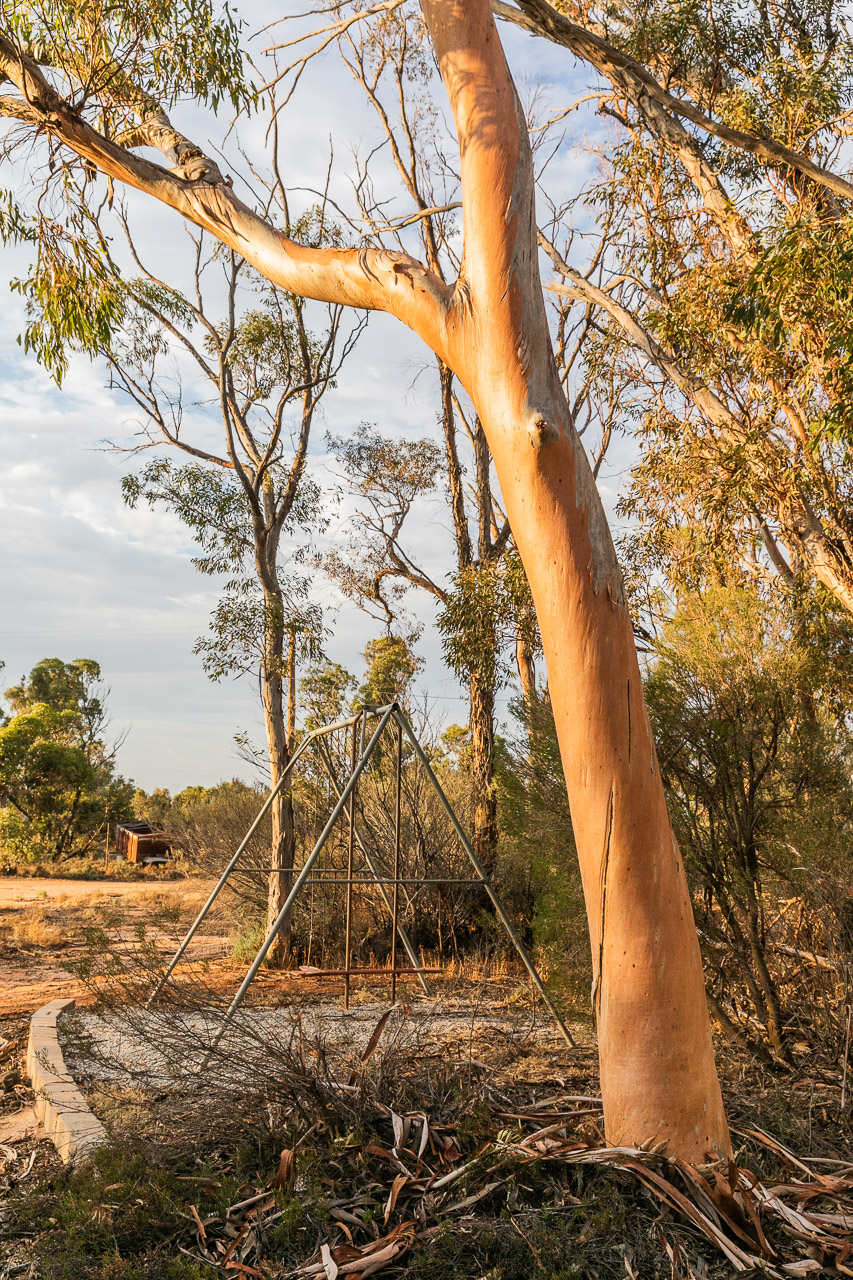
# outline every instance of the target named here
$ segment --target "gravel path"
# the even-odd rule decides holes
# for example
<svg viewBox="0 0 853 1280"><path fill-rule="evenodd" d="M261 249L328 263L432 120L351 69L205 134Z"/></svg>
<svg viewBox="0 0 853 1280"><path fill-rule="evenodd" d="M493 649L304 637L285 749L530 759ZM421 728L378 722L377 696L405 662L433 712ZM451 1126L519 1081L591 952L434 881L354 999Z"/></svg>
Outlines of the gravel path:
<svg viewBox="0 0 853 1280"><path fill-rule="evenodd" d="M222 1009L177 1015L155 1009L102 1016L83 1011L64 1021L61 1035L65 1057L75 1077L84 1082L129 1083L136 1078L152 1088L167 1088L194 1074L222 1017ZM539 1014L533 1022L529 1014L509 1013L486 1006L478 1010L468 1004L426 1001L412 1005L396 1005L384 1027L381 1044L398 1034L416 1040L421 1049L437 1049L457 1059L477 1058L480 1051L514 1035L529 1039L542 1049L560 1049L563 1043L556 1028ZM254 1054L263 1042L280 1047L303 1036L306 1047L319 1039L354 1064L361 1056L389 1005L370 1001L346 1012L338 1005L326 1003L300 1008L252 1008L241 1011L220 1046L228 1055Z"/></svg>

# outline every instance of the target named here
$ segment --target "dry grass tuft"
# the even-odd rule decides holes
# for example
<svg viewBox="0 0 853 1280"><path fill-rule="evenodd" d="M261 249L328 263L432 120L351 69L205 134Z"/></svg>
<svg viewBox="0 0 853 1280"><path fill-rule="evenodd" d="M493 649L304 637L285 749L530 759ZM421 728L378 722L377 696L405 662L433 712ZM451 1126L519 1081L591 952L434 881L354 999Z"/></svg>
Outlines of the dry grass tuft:
<svg viewBox="0 0 853 1280"><path fill-rule="evenodd" d="M34 947L45 948L65 945L68 940L65 931L54 922L46 908L42 906L33 906L23 909L11 927L10 932L12 942L19 947Z"/></svg>

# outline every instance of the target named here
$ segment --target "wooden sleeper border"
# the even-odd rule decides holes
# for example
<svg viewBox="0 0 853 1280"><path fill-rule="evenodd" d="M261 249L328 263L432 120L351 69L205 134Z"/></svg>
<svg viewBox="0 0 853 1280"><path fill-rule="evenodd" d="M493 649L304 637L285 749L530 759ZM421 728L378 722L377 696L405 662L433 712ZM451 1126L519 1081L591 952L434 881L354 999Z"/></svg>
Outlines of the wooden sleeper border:
<svg viewBox="0 0 853 1280"><path fill-rule="evenodd" d="M105 1128L92 1112L65 1064L58 1038L57 1017L75 1007L74 999L56 999L45 1005L31 1016L26 1064L35 1095L34 1109L39 1120L54 1144L61 1159L67 1164L91 1158L94 1149L109 1140Z"/></svg>

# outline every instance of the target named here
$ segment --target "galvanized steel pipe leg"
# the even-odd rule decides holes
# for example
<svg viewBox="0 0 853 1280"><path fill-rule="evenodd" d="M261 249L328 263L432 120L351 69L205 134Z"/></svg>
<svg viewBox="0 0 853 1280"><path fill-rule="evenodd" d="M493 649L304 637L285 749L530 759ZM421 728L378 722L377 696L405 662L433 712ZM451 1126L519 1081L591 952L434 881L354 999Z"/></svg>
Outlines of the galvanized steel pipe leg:
<svg viewBox="0 0 853 1280"><path fill-rule="evenodd" d="M349 1011L350 990L351 938L353 885L353 870L355 822L356 791L354 787L350 799L349 816L347 879L345 937L345 967L344 1008ZM351 759L350 763L351 773L355 770L358 740L357 725L352 726Z"/></svg>
<svg viewBox="0 0 853 1280"><path fill-rule="evenodd" d="M146 1001L146 1007L151 1005L160 993L168 980L228 879L245 849L272 805L276 796L280 792L297 761L311 739L310 737L303 740L294 753L276 785L271 791L243 840L222 873L219 880L179 946L164 974Z"/></svg>
<svg viewBox="0 0 853 1280"><path fill-rule="evenodd" d="M402 772L402 747L403 741L402 726L397 722L397 734L395 808L395 840L393 894L391 959L392 977L391 1003L396 1003L397 965L397 939L399 904L401 834L401 794Z"/></svg>

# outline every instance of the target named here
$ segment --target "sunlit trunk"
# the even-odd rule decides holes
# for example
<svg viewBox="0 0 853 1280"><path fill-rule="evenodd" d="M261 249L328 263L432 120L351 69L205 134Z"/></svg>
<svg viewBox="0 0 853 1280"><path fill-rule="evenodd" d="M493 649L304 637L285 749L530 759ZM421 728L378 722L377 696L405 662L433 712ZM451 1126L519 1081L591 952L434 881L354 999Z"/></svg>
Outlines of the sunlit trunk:
<svg viewBox="0 0 853 1280"><path fill-rule="evenodd" d="M451 365L472 398L488 439L510 523L530 584L545 652L552 704L563 761L589 921L606 1134L610 1143L664 1143L672 1153L697 1162L731 1149L713 1055L701 959L684 868L670 824L645 705L631 623L615 550L585 451L573 427L553 356L538 271L532 161L525 123L487 6L454 0L424 0L424 8L457 125L465 196L465 254L461 270L467 304Z"/></svg>
<svg viewBox="0 0 853 1280"><path fill-rule="evenodd" d="M475 851L488 872L494 869L497 846L497 798L494 783L494 689L484 684L477 676L472 674L469 679L472 786L475 804L473 830Z"/></svg>
<svg viewBox="0 0 853 1280"><path fill-rule="evenodd" d="M280 601L271 596L267 601L266 644L263 679L263 703L270 770L271 786L275 786L287 766L290 746L284 710L284 632ZM293 883L294 827L292 788L288 782L276 798L271 809L272 832L270 854L270 872L268 884L267 931L272 927L279 914ZM291 921L289 913L281 926L266 961L271 967L285 967L290 953L291 935Z"/></svg>
<svg viewBox="0 0 853 1280"><path fill-rule="evenodd" d="M491 443L511 521L534 596L547 660L551 698L562 755L588 914L594 978L592 997L597 1021L606 1131L610 1143L666 1142L672 1152L697 1161L730 1148L713 1056L701 960L685 873L669 821L645 706L632 632L616 558L588 465L568 423L563 421L559 440L536 451L517 432L493 431Z"/></svg>

